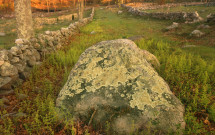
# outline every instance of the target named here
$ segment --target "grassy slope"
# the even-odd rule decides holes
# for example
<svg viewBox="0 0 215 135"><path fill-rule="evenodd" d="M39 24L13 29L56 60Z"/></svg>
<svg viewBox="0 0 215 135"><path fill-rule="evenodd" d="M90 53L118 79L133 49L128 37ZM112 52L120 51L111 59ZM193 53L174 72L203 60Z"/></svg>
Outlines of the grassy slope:
<svg viewBox="0 0 215 135"><path fill-rule="evenodd" d="M38 134L71 134L76 132L83 133L96 133L88 128L90 127L81 128L80 123L73 124L71 121L66 121L66 124L61 121L54 107L56 98L61 88L65 82L72 67L77 61L80 55L85 49L94 44L101 41L128 37L138 35L142 35L146 38L136 42L140 48L148 50L157 56L161 63L161 69L157 71L168 83L171 89L176 95L185 105L186 109L185 118L187 125L185 134L195 134L199 133L206 134L214 131L210 131L214 127L215 115L214 105L215 71L215 64L212 60L212 56L208 57L208 62L196 55L189 54L189 50L184 51L179 48L180 42L171 39L174 38L166 36L161 30L171 22L167 21L148 19L142 19L138 17L134 17L127 14L118 15L107 10L96 10L95 18L93 22L81 29L81 33L71 39L71 45L65 47L65 49L49 56L44 60L43 65L39 68L35 67L31 77L21 86L16 89L16 94L6 97L11 100L9 108L6 110L1 110L1 115L15 111L23 112L27 114L27 117L20 117L15 119L10 117L4 117L0 122L0 132L4 133L27 134L31 133ZM27 99L22 101L16 98L18 93L23 93L28 95ZM92 30L96 32L96 34L91 35Z"/></svg>

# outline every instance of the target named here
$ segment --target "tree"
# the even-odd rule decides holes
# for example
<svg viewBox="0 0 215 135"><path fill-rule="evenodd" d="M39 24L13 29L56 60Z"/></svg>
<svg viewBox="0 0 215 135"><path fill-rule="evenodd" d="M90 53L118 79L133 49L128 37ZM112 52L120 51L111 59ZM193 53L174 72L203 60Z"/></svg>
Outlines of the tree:
<svg viewBox="0 0 215 135"><path fill-rule="evenodd" d="M83 19L84 7L84 0L78 0L78 12L79 20Z"/></svg>
<svg viewBox="0 0 215 135"><path fill-rule="evenodd" d="M27 40L34 36L33 23L32 16L31 5L31 1L29 0L15 0L14 3L15 14L16 18L17 26L17 32L18 38L27 39Z"/></svg>

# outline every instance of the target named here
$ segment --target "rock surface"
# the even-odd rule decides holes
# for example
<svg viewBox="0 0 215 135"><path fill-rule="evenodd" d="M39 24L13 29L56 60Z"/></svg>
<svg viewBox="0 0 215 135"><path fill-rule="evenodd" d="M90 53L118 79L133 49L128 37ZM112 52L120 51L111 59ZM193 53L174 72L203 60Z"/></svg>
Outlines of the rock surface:
<svg viewBox="0 0 215 135"><path fill-rule="evenodd" d="M74 67L71 72L66 83L60 92L55 104L60 108L70 111L76 119L80 119L86 123L84 124L104 125L108 121L109 121L113 131L118 134L128 134L132 132L132 127L135 127L138 131L148 127L153 131L157 130L160 133L165 134L169 132L175 132L179 128L179 132L185 128L185 123L183 118L184 108L183 104L176 98L170 90L167 84L158 74L146 60L143 50L139 49L133 41L126 39L117 39L119 40L105 41L101 42L89 48L80 56L79 60ZM132 126L132 122L134 122L135 126Z"/></svg>
<svg viewBox="0 0 215 135"><path fill-rule="evenodd" d="M13 76L18 74L18 71L16 67L7 62L5 62L0 68L1 77L2 75L3 77L6 76Z"/></svg>
<svg viewBox="0 0 215 135"><path fill-rule="evenodd" d="M12 78L8 77L0 77L0 90L10 90L11 88Z"/></svg>
<svg viewBox="0 0 215 135"><path fill-rule="evenodd" d="M208 25L202 24L198 26L197 29L209 29L211 27Z"/></svg>
<svg viewBox="0 0 215 135"><path fill-rule="evenodd" d="M167 27L166 30L172 30L178 28L179 24L175 22L174 21L172 25Z"/></svg>
<svg viewBox="0 0 215 135"><path fill-rule="evenodd" d="M124 12L120 10L119 9L118 14L122 14Z"/></svg>
<svg viewBox="0 0 215 135"><path fill-rule="evenodd" d="M2 32L0 32L0 37L2 37L6 36L6 34Z"/></svg>
<svg viewBox="0 0 215 135"><path fill-rule="evenodd" d="M189 35L196 37L201 37L205 34L199 30L195 30Z"/></svg>

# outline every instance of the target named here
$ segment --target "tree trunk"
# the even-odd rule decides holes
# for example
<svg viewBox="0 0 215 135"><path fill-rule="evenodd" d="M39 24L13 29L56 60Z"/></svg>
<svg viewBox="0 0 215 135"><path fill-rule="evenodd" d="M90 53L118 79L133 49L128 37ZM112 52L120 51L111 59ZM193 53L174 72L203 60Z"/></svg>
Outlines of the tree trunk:
<svg viewBox="0 0 215 135"><path fill-rule="evenodd" d="M76 6L76 0L73 0L73 4L75 8Z"/></svg>
<svg viewBox="0 0 215 135"><path fill-rule="evenodd" d="M84 5L84 0L78 0L78 10L79 20L83 19Z"/></svg>
<svg viewBox="0 0 215 135"><path fill-rule="evenodd" d="M15 0L14 3L15 14L16 18L17 28L17 32L18 38L24 39L28 39L27 40L34 36L33 23L32 16L31 5L31 1L29 0Z"/></svg>
<svg viewBox="0 0 215 135"><path fill-rule="evenodd" d="M83 19L84 11L84 0L81 0L81 12L82 18L80 19Z"/></svg>
<svg viewBox="0 0 215 135"><path fill-rule="evenodd" d="M97 1L95 0L93 0L93 5L95 6Z"/></svg>
<svg viewBox="0 0 215 135"><path fill-rule="evenodd" d="M49 0L46 0L47 8L49 14L50 11L50 7Z"/></svg>

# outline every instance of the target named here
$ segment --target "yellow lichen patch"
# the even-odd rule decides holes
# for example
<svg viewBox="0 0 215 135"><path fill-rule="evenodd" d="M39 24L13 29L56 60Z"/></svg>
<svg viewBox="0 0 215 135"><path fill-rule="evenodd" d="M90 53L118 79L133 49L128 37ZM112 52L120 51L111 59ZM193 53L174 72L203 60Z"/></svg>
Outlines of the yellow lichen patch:
<svg viewBox="0 0 215 135"><path fill-rule="evenodd" d="M136 92L132 95L132 100L130 102L130 106L133 108L137 107L137 108L141 110L145 110L145 105L150 106L153 108L154 108L159 105L166 105L167 107L171 107L171 106L166 99L165 100L162 96L163 93L158 93L157 97L153 99L155 100L153 101L152 102L151 96L147 91L147 89L143 89L145 90L140 90Z"/></svg>

